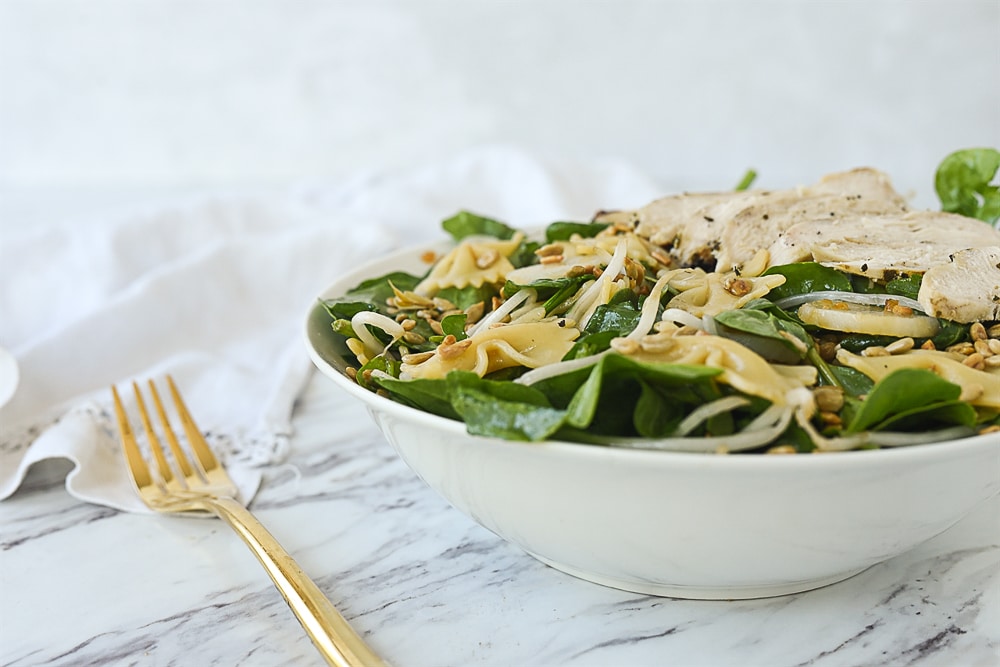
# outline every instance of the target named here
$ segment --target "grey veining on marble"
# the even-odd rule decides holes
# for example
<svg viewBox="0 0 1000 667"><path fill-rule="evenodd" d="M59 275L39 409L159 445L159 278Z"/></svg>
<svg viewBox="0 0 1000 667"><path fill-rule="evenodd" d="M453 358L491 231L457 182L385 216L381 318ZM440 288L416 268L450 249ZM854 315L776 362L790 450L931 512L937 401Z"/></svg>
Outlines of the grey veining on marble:
<svg viewBox="0 0 1000 667"><path fill-rule="evenodd" d="M583 582L543 565L458 513L407 469L378 434L362 408L317 376L301 401L292 456L286 464L269 471L252 508L367 640L397 667L459 665L698 665L875 666L1000 664L1000 498L996 498L945 533L914 550L837 585L799 595L738 602L685 601L632 594ZM34 470L25 488L0 506L0 665L319 665L321 660L253 557L220 521L129 515L76 502L62 488L63 466Z"/></svg>

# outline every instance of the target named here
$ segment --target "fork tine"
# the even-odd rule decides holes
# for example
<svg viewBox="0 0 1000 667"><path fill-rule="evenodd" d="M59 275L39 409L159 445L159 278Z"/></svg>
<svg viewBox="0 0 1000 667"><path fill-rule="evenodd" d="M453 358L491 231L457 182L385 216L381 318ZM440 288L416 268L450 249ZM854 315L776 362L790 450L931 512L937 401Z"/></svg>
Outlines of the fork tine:
<svg viewBox="0 0 1000 667"><path fill-rule="evenodd" d="M165 457L162 445L153 427L142 395L138 384L135 382L132 383L136 399L141 421L143 425L152 454L153 454L160 477L164 483L169 484L173 478L173 473Z"/></svg>
<svg viewBox="0 0 1000 667"><path fill-rule="evenodd" d="M139 449L133 432L117 389L111 386L115 405L115 411L123 447L123 451L132 479L139 490L153 485L151 474Z"/></svg>
<svg viewBox="0 0 1000 667"><path fill-rule="evenodd" d="M189 459L181 447L174 430L171 425L167 416L159 394L153 381L148 381L149 388L158 417L174 458L178 465L184 478L189 479L195 474Z"/></svg>
<svg viewBox="0 0 1000 667"><path fill-rule="evenodd" d="M167 381L177 411L179 415L189 443L203 471L207 474L220 468L219 463L205 440L187 408L171 376L167 375Z"/></svg>

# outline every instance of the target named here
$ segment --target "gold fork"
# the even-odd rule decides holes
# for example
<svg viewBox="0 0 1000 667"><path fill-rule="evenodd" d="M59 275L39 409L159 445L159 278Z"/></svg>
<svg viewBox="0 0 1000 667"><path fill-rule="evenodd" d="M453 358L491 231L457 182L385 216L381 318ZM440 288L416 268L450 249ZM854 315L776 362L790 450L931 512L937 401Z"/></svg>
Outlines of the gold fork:
<svg viewBox="0 0 1000 667"><path fill-rule="evenodd" d="M247 544L261 563L317 648L329 664L340 667L381 666L386 664L366 644L292 558L258 520L236 500L237 490L229 476L217 460L191 416L172 378L166 378L176 411L194 457L189 459L169 421L155 384L149 380L149 391L165 437L180 475L175 475L153 426L138 384L133 384L141 420L155 464L156 475L144 459L116 388L112 389L125 460L136 489L146 505L159 512L186 514L210 512L227 521Z"/></svg>

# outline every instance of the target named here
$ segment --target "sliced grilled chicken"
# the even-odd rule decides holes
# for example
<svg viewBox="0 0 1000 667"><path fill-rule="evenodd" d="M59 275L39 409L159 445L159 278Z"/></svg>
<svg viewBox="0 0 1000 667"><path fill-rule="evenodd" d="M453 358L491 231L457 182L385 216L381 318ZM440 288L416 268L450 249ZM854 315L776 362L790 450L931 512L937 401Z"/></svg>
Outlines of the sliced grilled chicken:
<svg viewBox="0 0 1000 667"><path fill-rule="evenodd" d="M965 249L955 252L948 261L931 268L924 274L918 299L928 314L960 322L991 321L1000 319L1000 245Z"/></svg>
<svg viewBox="0 0 1000 667"><path fill-rule="evenodd" d="M826 176L813 186L801 190L778 192L768 200L763 200L743 209L724 225L717 257L717 270L728 271L750 260L760 249L768 247L793 225L807 221L827 222L841 218L869 214L900 214L907 210L905 200L893 189L886 175L873 169L860 168Z"/></svg>
<svg viewBox="0 0 1000 667"><path fill-rule="evenodd" d="M768 248L782 232L797 223L808 220L830 220L844 215L898 213L906 210L905 200L893 189L886 175L873 169L863 168L829 175L812 186L787 190L686 194L662 198L634 211L622 211L600 214L594 220L622 224L632 227L637 234L666 249L675 263L681 266L696 266L710 270L728 271L751 259L759 250Z"/></svg>
<svg viewBox="0 0 1000 667"><path fill-rule="evenodd" d="M726 213L731 217L748 206L756 199L769 194L758 191L707 193L690 193L671 196L656 200L637 210L602 213L595 217L595 222L606 222L623 225L633 229L636 234L665 249L676 264L685 267L697 267L711 270L716 264L715 256L725 221L722 216Z"/></svg>
<svg viewBox="0 0 1000 667"><path fill-rule="evenodd" d="M951 256L962 249L1000 246L1000 232L978 220L955 214L930 211L916 211L898 215L860 216L803 222L793 225L770 247L770 266L813 260L845 272L864 276L879 281L890 279L899 274L924 273L933 267L949 263Z"/></svg>

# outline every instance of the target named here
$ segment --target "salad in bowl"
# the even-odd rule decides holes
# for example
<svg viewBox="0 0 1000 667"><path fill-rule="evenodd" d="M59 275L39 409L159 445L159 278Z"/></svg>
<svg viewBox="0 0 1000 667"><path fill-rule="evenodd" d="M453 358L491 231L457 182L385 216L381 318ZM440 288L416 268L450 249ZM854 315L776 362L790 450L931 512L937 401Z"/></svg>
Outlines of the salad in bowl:
<svg viewBox="0 0 1000 667"><path fill-rule="evenodd" d="M414 472L462 513L544 563L585 580L645 594L704 599L737 599L789 594L837 582L915 547L945 530L1000 491L1000 236L992 224L1000 208L993 178L1000 152L965 151L944 161L938 179L945 211L912 211L879 171L864 168L831 175L811 186L780 191L749 190L669 196L636 210L599 212L591 221L556 221L539 230L523 231L486 216L462 212L443 222L451 240L392 253L348 272L322 293L306 319L306 344L316 366L345 392L362 402L391 446Z"/></svg>
<svg viewBox="0 0 1000 667"><path fill-rule="evenodd" d="M619 447L708 452L796 453L904 446L961 438L1000 429L1000 233L986 221L953 212L911 211L883 174L871 168L828 175L812 186L783 191L744 190L667 197L634 211L601 212L590 222L553 222L535 236L484 216L462 211L442 224L454 241L446 251L427 253L424 273L396 271L370 278L322 304L331 319L330 335L341 337L349 351L348 372L360 386L417 409L464 422L470 434L533 441L552 439Z"/></svg>

